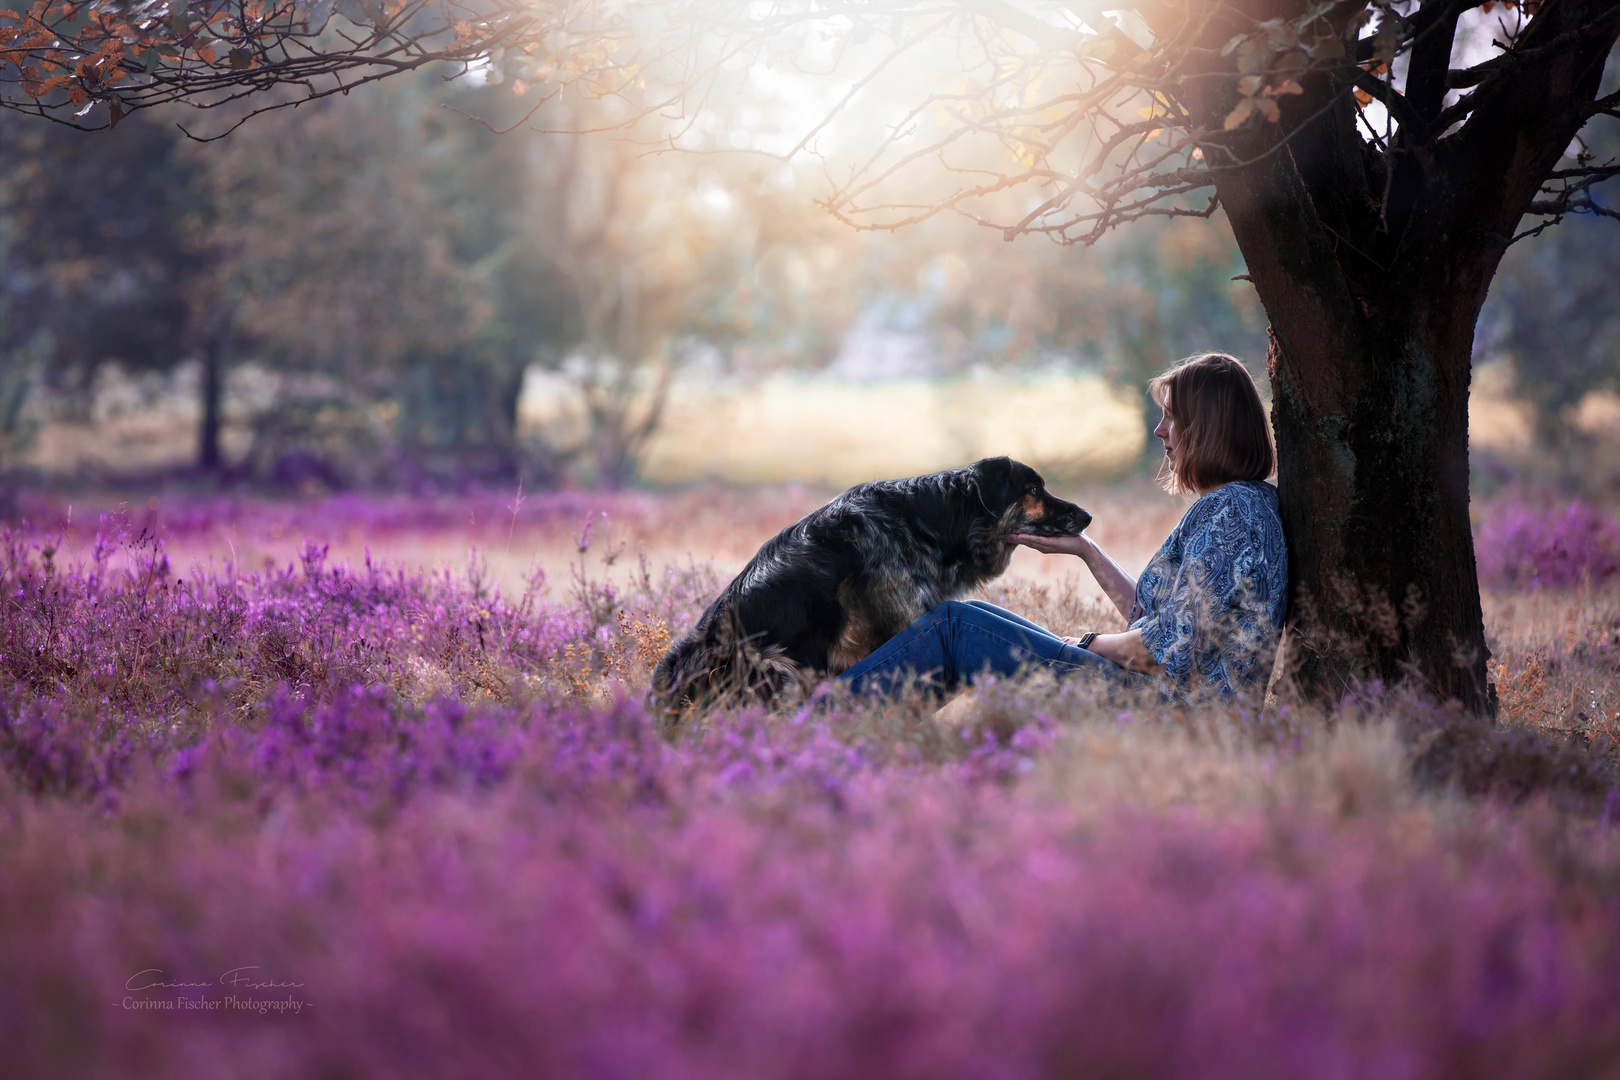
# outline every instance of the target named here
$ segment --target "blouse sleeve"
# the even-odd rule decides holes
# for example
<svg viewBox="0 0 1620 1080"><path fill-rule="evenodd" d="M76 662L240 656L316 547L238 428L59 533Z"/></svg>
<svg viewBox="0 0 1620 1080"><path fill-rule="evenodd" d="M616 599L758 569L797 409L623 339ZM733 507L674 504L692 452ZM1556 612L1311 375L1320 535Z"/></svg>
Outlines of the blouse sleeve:
<svg viewBox="0 0 1620 1080"><path fill-rule="evenodd" d="M1140 631L1145 648L1173 681L1184 681L1192 672L1196 642L1194 613L1187 602L1188 592L1189 561L1199 544L1199 538L1205 527L1201 506L1194 505L1172 535L1171 542L1180 549L1181 559L1164 560L1174 566L1168 583L1160 578L1148 582L1150 597L1157 597L1156 603L1142 604L1140 596L1132 614L1141 613L1130 627ZM1151 565L1144 575L1158 573L1157 568Z"/></svg>
<svg viewBox="0 0 1620 1080"><path fill-rule="evenodd" d="M1241 500L1209 500L1210 505L1189 511L1178 570L1155 614L1139 620L1144 645L1172 679L1185 682L1197 673L1214 685L1228 691L1251 680L1257 667L1266 662L1277 637L1279 600L1286 583L1276 580L1280 561L1271 549L1281 547L1280 529L1275 539L1267 534L1267 516L1250 513Z"/></svg>

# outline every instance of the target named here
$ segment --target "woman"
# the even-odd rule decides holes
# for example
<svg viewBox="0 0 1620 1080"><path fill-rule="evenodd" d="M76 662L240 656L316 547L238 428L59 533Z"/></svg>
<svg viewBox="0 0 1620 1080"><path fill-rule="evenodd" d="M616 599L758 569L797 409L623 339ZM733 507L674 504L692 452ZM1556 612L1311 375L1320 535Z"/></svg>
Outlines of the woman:
<svg viewBox="0 0 1620 1080"><path fill-rule="evenodd" d="M1078 555L1130 625L1125 632L1064 638L982 600L940 604L839 677L857 690L892 690L912 674L933 679L950 689L984 670L1006 676L1032 664L1144 686L1155 680L1179 694L1212 690L1224 697L1264 689L1286 612L1287 563L1275 488L1265 482L1275 465L1266 416L1252 377L1238 360L1215 352L1190 358L1149 382L1149 393L1164 413L1153 433L1164 443L1166 489L1199 496L1136 581L1088 537L1011 536L1011 540L1045 553Z"/></svg>

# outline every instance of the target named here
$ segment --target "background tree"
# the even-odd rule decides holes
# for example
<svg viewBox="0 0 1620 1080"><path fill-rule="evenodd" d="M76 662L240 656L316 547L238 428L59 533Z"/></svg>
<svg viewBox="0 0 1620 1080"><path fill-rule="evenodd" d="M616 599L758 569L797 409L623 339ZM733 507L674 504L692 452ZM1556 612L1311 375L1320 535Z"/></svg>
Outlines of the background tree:
<svg viewBox="0 0 1620 1080"><path fill-rule="evenodd" d="M1584 438L1572 424L1577 405L1593 390L1620 391L1620 305L1615 298L1615 283L1620 281L1620 237L1608 222L1586 218L1568 222L1530 243L1515 246L1505 258L1481 314L1479 354L1505 359L1510 364L1518 394L1532 407L1538 448L1564 469L1582 470L1588 459Z"/></svg>
<svg viewBox="0 0 1620 1080"><path fill-rule="evenodd" d="M52 342L47 335L37 335L21 346L13 343L9 333L12 303L9 295L0 289L0 512L10 513L14 510L15 500L14 472L21 454L30 447L37 430L37 421L26 410ZM0 217L0 267L5 267L5 238L4 219Z"/></svg>
<svg viewBox="0 0 1620 1080"><path fill-rule="evenodd" d="M514 470L516 406L528 353L518 339L549 329L516 295L531 283L505 269L520 241L513 236L526 168L521 145L503 141L438 109L439 79L396 81L370 95L321 103L300 115L278 114L241 140L200 146L195 155L207 164L215 215L204 240L215 256L214 292L234 298L236 332L280 372L302 372L302 404L289 399L273 421L286 430L262 432L267 448L308 437L318 416L337 416L379 456L388 442L401 452L392 463L510 475ZM370 406L386 402L393 406L382 430L364 420Z"/></svg>
<svg viewBox="0 0 1620 1080"><path fill-rule="evenodd" d="M423 76L395 80L375 92L311 104L298 114L277 112L231 140L199 145L193 153L207 166L213 215L203 234L216 272L208 288L229 301L237 333L261 359L305 391L261 419L260 470L288 453L332 483L344 430L357 443L347 458L390 459L394 471L552 479L563 469L610 487L627 481L660 418L669 382L682 356L696 348L761 351L791 342L796 353L826 349L839 330L835 299L782 269L851 236L745 159L650 158L641 145L521 129L501 136L450 111L509 112L515 97L503 85ZM518 406L526 370L535 365L565 374L576 397L566 422L521 439ZM571 124L596 125L604 104L574 102Z"/></svg>
<svg viewBox="0 0 1620 1080"><path fill-rule="evenodd" d="M0 115L0 225L6 237L0 252L0 347L10 368L24 365L9 376L4 412L20 411L23 392L36 376L73 408L86 409L97 371L113 361L133 370L170 370L181 361L208 350L215 316L199 303L209 264L191 248L191 238L207 205L198 164L187 155L181 133L159 122L138 118L108 138L98 139L66 128L30 123L12 115Z"/></svg>
<svg viewBox="0 0 1620 1080"><path fill-rule="evenodd" d="M944 349L953 347L974 362L989 364L1038 364L1058 359L1094 367L1120 392L1139 399L1147 431L1158 424L1158 409L1145 392L1146 381L1176 360L1206 350L1225 350L1254 363L1256 377L1264 380L1265 328L1253 288L1243 279L1244 263L1223 218L1211 222L1159 220L1102 238L1083 260L1058 245L1009 245L990 231L918 227L915 261L923 260L921 291L929 305L929 322ZM1162 448L1149 439L1143 447L1143 463L1154 468L1162 459Z"/></svg>
<svg viewBox="0 0 1620 1080"><path fill-rule="evenodd" d="M65 127L41 125L0 114L0 212L9 240L1 255L0 299L8 313L0 332L0 348L33 357L41 380L73 412L88 410L97 373L109 362L137 371L169 371L190 359L200 362L197 467L206 474L220 470L223 378L236 337L234 293L221 287L220 252L213 238L220 212L210 180L209 163L221 154L204 152L175 127L148 116L137 117L115 134L99 140Z"/></svg>
<svg viewBox="0 0 1620 1080"><path fill-rule="evenodd" d="M1620 381L1620 305L1615 302L1615 284L1620 281L1620 237L1602 223L1582 222L1565 226L1545 240L1512 253L1487 305L1483 324L1491 347L1505 352L1511 360L1519 387L1534 406L1539 438L1549 451L1566 450L1571 434L1571 413L1590 390L1615 390Z"/></svg>
<svg viewBox="0 0 1620 1080"><path fill-rule="evenodd" d="M632 478L637 459L661 419L672 377L694 351L713 351L722 362L768 367L772 353L787 352L799 363L832 353L850 317L853 290L833 276L818 279L814 267L847 266L853 237L820 214L778 174L767 174L755 160L684 155L649 158L643 147L624 141L551 134L541 138L539 159L546 163L537 191L555 213L530 217L545 230L534 239L564 283L577 325L577 338L547 344L546 363L571 377L580 395L580 424L570 440L550 446L555 454L588 460L593 480L614 487ZM578 116L569 118L575 126L591 126Z"/></svg>

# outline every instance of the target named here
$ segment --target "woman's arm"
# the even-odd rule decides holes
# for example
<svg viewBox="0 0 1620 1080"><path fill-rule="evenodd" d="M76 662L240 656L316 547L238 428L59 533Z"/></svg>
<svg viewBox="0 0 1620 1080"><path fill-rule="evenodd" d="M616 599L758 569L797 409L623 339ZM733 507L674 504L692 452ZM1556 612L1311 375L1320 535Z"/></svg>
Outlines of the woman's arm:
<svg viewBox="0 0 1620 1080"><path fill-rule="evenodd" d="M1145 645L1140 630L1128 630L1120 633L1098 635L1089 643L1088 650L1115 662L1131 671L1146 673L1155 673L1162 670Z"/></svg>
<svg viewBox="0 0 1620 1080"><path fill-rule="evenodd" d="M1124 571L1090 538L1083 535L1071 537L1040 537L1020 534L1008 536L1009 540L1047 554L1070 554L1081 558L1107 596L1128 621L1135 603L1136 581Z"/></svg>

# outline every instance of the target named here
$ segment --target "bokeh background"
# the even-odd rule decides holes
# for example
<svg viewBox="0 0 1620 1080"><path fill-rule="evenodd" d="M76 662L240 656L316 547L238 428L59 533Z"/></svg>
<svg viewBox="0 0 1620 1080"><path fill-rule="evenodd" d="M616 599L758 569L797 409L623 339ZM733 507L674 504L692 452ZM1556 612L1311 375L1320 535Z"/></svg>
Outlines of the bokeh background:
<svg viewBox="0 0 1620 1080"><path fill-rule="evenodd" d="M141 113L94 135L6 114L0 127L0 512L68 519L71 508L242 496L306 503L354 493L422 498L593 490L734 493L733 505L806 506L852 482L944 468L1000 452L1031 462L1070 495L1117 485L1131 505L1166 506L1147 480L1158 458L1143 382L1174 359L1210 347L1236 352L1264 379L1265 320L1223 219L1144 222L1086 249L1002 237L961 218L938 218L892 232L855 232L815 205L826 182L815 154L786 163L761 153L765 129L800 130L811 120L795 88L715 109L712 127L684 131L676 152L634 137L554 133L610 123L611 101L563 100L503 135L490 130L525 112L534 92L475 71L453 78L425 72L259 117L217 142L188 138L185 115ZM1620 482L1620 248L1613 223L1577 217L1510 250L1481 320L1472 413L1476 493L1485 498L1530 486L1605 505ZM214 134L228 125L208 116L191 134Z"/></svg>

